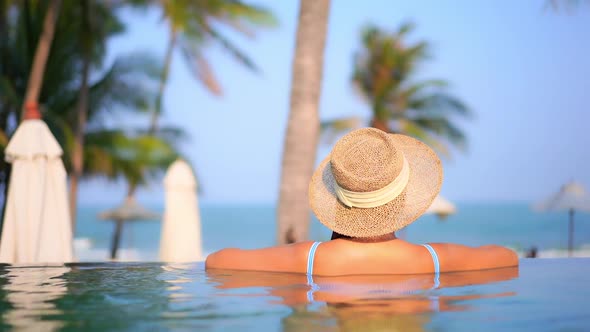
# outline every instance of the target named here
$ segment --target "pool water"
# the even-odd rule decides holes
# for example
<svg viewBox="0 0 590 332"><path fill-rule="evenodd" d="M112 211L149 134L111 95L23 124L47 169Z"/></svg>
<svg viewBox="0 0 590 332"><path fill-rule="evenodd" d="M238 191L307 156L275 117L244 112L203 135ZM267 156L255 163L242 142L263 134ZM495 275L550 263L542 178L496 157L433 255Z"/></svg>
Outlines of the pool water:
<svg viewBox="0 0 590 332"><path fill-rule="evenodd" d="M443 274L437 279L430 275L396 276L313 277L312 287L305 275L273 273L229 271L205 271L202 264L126 263L88 263L57 266L0 266L0 330L63 331L75 330L94 331L156 331L160 330L197 331L471 331L525 330L538 331L590 331L590 286L590 258L567 259L522 259L520 268L500 269L476 272Z"/></svg>

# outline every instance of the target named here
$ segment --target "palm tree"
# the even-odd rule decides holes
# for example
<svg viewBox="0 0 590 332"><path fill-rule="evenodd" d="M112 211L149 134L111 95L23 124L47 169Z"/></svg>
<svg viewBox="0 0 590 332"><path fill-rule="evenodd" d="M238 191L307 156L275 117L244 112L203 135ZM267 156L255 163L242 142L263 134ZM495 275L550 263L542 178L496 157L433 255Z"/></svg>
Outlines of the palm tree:
<svg viewBox="0 0 590 332"><path fill-rule="evenodd" d="M24 117L27 104L37 105L44 77L45 68L53 40L57 18L60 12L61 0L52 0L48 3L43 22L43 26L37 38L36 48L30 72L24 81L26 84L24 102L20 101L21 109L20 115L21 121ZM10 1L0 1L0 35L2 35L2 42L0 42L0 88L4 92L0 99L0 112L3 114L0 117L0 145L4 148L8 142L8 137L6 128L9 124L9 117L13 116L18 118L16 103L14 103L16 96L11 94L13 86L6 78L12 74L11 60L8 55L10 46L7 37L10 33L10 24L11 10L16 4ZM3 197L6 198L8 187L8 179L10 175L11 166L2 159L0 165L1 181L3 185ZM4 206L2 209L2 221L4 214ZM29 47L33 44L29 42Z"/></svg>
<svg viewBox="0 0 590 332"><path fill-rule="evenodd" d="M162 111L163 99L174 52L179 49L192 73L198 81L202 83L207 90L216 95L220 95L223 91L204 53L205 47L212 42L217 43L245 67L252 70L256 70L255 63L221 33L220 28L229 28L246 36L252 36L255 28L275 25L275 20L272 14L266 9L235 0L132 0L132 4L139 7L156 6L162 10L162 16L167 20L169 35L156 103L150 122L150 132L158 131L158 121Z"/></svg>
<svg viewBox="0 0 590 332"><path fill-rule="evenodd" d="M140 131L126 131L118 129L114 130L106 130L90 131L86 133L85 158L84 177L94 177L99 176L111 180L116 180L123 177L128 183L128 196L132 195L137 186L143 185L161 173L165 169L179 156L176 148L171 140L156 136Z"/></svg>
<svg viewBox="0 0 590 332"><path fill-rule="evenodd" d="M118 117L122 110L147 116L153 102L160 69L151 58L139 55L131 55L126 57L120 57L95 81L89 85L86 129L84 135L82 178L101 177L113 180L121 178L125 179L129 187L128 192L133 192L137 187L146 183L160 173L178 157L177 144L185 138L183 130L173 127L161 128L156 134L149 134L145 129L139 129L105 126L103 122L108 118L113 116ZM66 168L71 175L74 166L72 157L76 140L75 129L77 95L65 93L63 98L54 100L55 105L70 105L71 113L66 115L48 110L47 121L54 131L60 133L65 151Z"/></svg>
<svg viewBox="0 0 590 332"><path fill-rule="evenodd" d="M85 132L88 119L89 90L91 67L99 65L104 55L105 45L108 38L123 31L123 26L114 14L114 7L109 7L103 1L89 0L83 0L70 4L78 15L80 22L78 47L81 60L80 83L75 115L74 138L71 159L72 168L70 173L69 182L70 187L69 195L70 212L73 232L75 232L78 189L78 183L83 174L84 160L84 144Z"/></svg>
<svg viewBox="0 0 590 332"><path fill-rule="evenodd" d="M30 75L28 80L26 92L23 105L22 104L21 120L24 116L25 110L25 104L30 103L37 104L43 81L43 77L54 34L57 17L59 13L61 4L61 0L50 0L45 17L42 31L37 45Z"/></svg>
<svg viewBox="0 0 590 332"><path fill-rule="evenodd" d="M275 19L269 11L260 7L249 5L237 0L132 0L131 4L139 7L156 6L161 8L163 17L167 19L169 34L169 39L167 47L157 95L149 126L148 133L155 134L160 130L158 122L163 110L163 99L175 49L179 48L194 76L204 85L207 90L216 95L220 95L222 91L221 87L204 53L204 47L211 42L216 42L248 69L256 70L254 63L238 48L220 32L219 27L224 26L245 35L252 35L255 27L274 25ZM131 185L128 195L133 197L136 187Z"/></svg>
<svg viewBox="0 0 590 332"><path fill-rule="evenodd" d="M119 57L98 80L91 82L88 95L87 127L84 133L84 160L82 178L101 177L112 179L124 178L133 190L139 185L144 184L167 167L178 155L176 144L184 139L184 133L179 129L173 127L161 128L156 135L149 135L145 130L139 129L105 126L102 122L113 116L118 117L122 110L146 116L153 103L159 68L150 57L136 55ZM62 114L48 110L47 121L51 128L60 135L65 154L66 168L71 175L74 166L72 157L76 140L75 131L77 93L63 93L64 98L54 99L55 105L70 105L71 114ZM137 80L145 84L138 85Z"/></svg>
<svg viewBox="0 0 590 332"><path fill-rule="evenodd" d="M415 76L419 63L428 57L428 43L424 41L409 43L405 40L414 27L410 24L403 24L395 33L387 33L373 26L366 27L362 34L362 50L355 55L354 71L352 80L360 95L371 105L371 113L370 126L392 133L403 133L420 139L445 156L449 156L451 145L463 150L466 145L466 138L461 130L454 122L454 116L468 117L471 113L462 101L446 92L449 83L443 80L416 80Z"/></svg>
<svg viewBox="0 0 590 332"><path fill-rule="evenodd" d="M323 67L323 60L330 2L329 0L301 0L300 5L294 58L292 68L292 75L290 105L290 110L284 146L278 212L278 222L277 243L282 244L304 240L308 237L309 213L307 194L309 180L313 172L319 132L319 123L318 106L320 97Z"/></svg>
<svg viewBox="0 0 590 332"><path fill-rule="evenodd" d="M92 79L88 79L87 105L86 110L87 124L83 133L84 177L104 176L108 178L123 177L135 186L150 180L152 174L165 170L165 161L177 156L175 144L181 138L179 130L174 128L160 130L157 136L153 135L147 140L145 131L122 128L107 124L124 112L147 116L152 108L161 66L145 54L118 58L108 68L102 65L105 52L104 40L95 35L89 40L80 37L82 20L79 20L81 7L79 2L65 2L62 8L62 19L58 22L52 48L47 61L46 73L39 98L44 110L44 119L64 149L64 163L68 172L72 174L75 137L78 130L81 70L89 57L79 42L92 42L91 57ZM22 102L31 61L31 48L41 28L41 14L44 9L36 2L31 2L29 8L14 5L10 21L6 21L8 34L1 41L0 58L8 60L0 63L0 129L9 137L12 133L14 120L18 118L18 110ZM122 25L115 20L107 20L107 28L101 31L112 33L122 30ZM95 20L105 16L94 7L91 13Z"/></svg>

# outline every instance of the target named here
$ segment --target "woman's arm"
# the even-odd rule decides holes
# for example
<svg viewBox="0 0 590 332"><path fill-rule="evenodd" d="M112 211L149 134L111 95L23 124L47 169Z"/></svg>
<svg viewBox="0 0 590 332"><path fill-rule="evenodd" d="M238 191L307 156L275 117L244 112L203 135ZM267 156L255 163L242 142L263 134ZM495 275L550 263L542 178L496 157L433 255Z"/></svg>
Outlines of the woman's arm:
<svg viewBox="0 0 590 332"><path fill-rule="evenodd" d="M307 253L312 243L313 242L303 242L294 244L260 249L246 250L231 248L223 249L208 256L205 263L206 269L222 269L245 270L305 273L307 257Z"/></svg>
<svg viewBox="0 0 590 332"><path fill-rule="evenodd" d="M518 257L513 250L501 246L493 245L489 245L478 247L471 247L462 245L445 243L432 244L439 257L440 261L441 271L445 272L452 271L462 271L488 269L504 267L518 266Z"/></svg>

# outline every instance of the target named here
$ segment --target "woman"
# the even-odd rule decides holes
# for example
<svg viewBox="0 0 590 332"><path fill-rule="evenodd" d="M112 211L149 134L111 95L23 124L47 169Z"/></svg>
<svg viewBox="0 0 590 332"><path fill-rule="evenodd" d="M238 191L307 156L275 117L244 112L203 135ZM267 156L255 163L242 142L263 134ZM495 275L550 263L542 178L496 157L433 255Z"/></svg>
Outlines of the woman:
<svg viewBox="0 0 590 332"><path fill-rule="evenodd" d="M365 128L350 132L338 141L330 154L319 166L314 173L309 187L309 196L311 208L321 222L333 231L332 240L325 242L304 242L255 250L225 249L207 256L206 269L229 269L303 273L328 276L366 274L409 274L475 270L514 266L518 265L517 255L509 249L493 245L474 248L456 244L442 243L416 245L397 238L394 232L408 225L424 213L440 190L442 179L442 165L435 153L426 145L408 136L386 133L377 129Z"/></svg>

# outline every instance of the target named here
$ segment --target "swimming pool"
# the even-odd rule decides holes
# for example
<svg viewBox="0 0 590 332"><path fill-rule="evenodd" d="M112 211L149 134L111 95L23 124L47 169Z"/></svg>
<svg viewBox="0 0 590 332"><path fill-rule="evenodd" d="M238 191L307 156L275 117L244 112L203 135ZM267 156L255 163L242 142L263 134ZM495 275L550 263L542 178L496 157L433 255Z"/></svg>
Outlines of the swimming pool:
<svg viewBox="0 0 590 332"><path fill-rule="evenodd" d="M313 278L313 290L304 275L251 272L222 271L204 272L202 264L125 263L90 263L43 267L27 266L0 266L0 310L2 317L0 329L23 328L34 331L71 330L98 331L112 330L129 331L155 330L220 331L391 331L469 331L526 330L543 331L566 330L590 330L590 306L586 303L590 297L590 258L572 259L522 259L520 269L503 269L466 273L442 274L437 281L432 275Z"/></svg>

